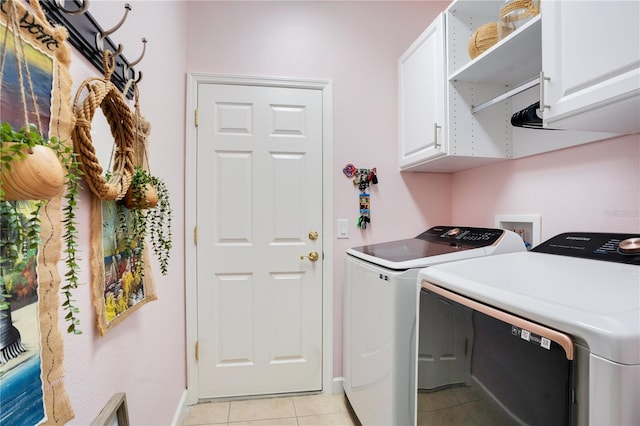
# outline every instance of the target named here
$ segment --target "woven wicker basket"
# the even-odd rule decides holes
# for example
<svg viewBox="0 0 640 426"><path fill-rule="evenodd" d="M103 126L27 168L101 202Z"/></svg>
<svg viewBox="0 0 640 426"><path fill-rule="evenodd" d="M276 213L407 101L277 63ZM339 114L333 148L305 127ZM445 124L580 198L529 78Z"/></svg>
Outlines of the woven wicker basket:
<svg viewBox="0 0 640 426"><path fill-rule="evenodd" d="M540 13L539 5L539 1L537 2L538 6L533 0L512 0L500 9L498 27L498 39L501 40L506 37L529 20Z"/></svg>
<svg viewBox="0 0 640 426"><path fill-rule="evenodd" d="M512 15L511 20L518 20L522 19L526 17L531 17L535 16L540 13L539 2L537 6L533 0L513 0L504 6L500 9L499 17L502 18Z"/></svg>
<svg viewBox="0 0 640 426"><path fill-rule="evenodd" d="M469 42L468 49L469 55L473 60L482 53L490 48L498 41L497 26L497 22L492 22L480 26L473 34Z"/></svg>

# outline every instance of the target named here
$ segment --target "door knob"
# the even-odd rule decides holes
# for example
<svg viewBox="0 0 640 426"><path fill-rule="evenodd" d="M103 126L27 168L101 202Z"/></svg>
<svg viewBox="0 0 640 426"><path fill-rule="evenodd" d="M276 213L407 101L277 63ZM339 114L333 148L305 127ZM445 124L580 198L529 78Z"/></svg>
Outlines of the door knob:
<svg viewBox="0 0 640 426"><path fill-rule="evenodd" d="M310 231L308 234L308 238L313 241L317 240L319 236L318 232L316 231Z"/></svg>
<svg viewBox="0 0 640 426"><path fill-rule="evenodd" d="M319 255L317 252L313 251L312 251L307 255L300 256L300 259L308 258L312 263L313 262L317 261L319 259Z"/></svg>

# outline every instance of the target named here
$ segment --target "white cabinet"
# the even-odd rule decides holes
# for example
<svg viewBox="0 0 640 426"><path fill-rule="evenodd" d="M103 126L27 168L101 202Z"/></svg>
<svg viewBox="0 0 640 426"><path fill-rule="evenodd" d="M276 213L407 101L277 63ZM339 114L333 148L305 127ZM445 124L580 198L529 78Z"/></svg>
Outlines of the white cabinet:
<svg viewBox="0 0 640 426"><path fill-rule="evenodd" d="M605 131L624 133L640 133L640 1L605 1L589 2L555 1L543 3L542 16L542 67L545 77L543 99L548 108L543 111L544 126L556 128Z"/></svg>
<svg viewBox="0 0 640 426"><path fill-rule="evenodd" d="M449 17L446 12L438 17L399 59L399 115L400 169L404 171L417 171L450 172L477 166L510 157L509 137L504 133L504 122L508 113L494 110L484 114L485 124L480 124L471 113L469 107L460 102L457 95L459 91L465 91L469 88L464 82L450 81L447 77L447 69L446 58L451 56L450 44L445 41L450 38L448 23ZM486 90L473 91L475 95L482 95ZM464 56L468 58L466 43L464 49ZM467 41L472 32L463 35Z"/></svg>
<svg viewBox="0 0 640 426"><path fill-rule="evenodd" d="M401 169L409 169L446 154L446 134L444 93L445 89L444 40L444 14L441 14L420 36L399 59L398 69L399 81L399 138L400 146L399 161Z"/></svg>
<svg viewBox="0 0 640 426"><path fill-rule="evenodd" d="M640 41L638 35L638 1L597 2L542 1L541 13L475 59L468 57L468 42L475 30L485 23L497 21L504 0L457 0L441 15L400 59L400 169L407 171L455 172L496 161L527 156L603 139L626 133L638 133ZM511 115L540 100L541 93L547 106L542 114L546 129L528 129L511 126ZM444 55L439 55L438 44L425 43L444 28ZM445 61L444 86L440 85L437 74L440 59ZM546 77L543 87L538 83L543 70ZM444 124L441 129L435 126L441 119ZM440 101L440 91L443 86L444 100ZM554 131L549 128L568 129L564 131ZM440 107L445 119L440 118Z"/></svg>

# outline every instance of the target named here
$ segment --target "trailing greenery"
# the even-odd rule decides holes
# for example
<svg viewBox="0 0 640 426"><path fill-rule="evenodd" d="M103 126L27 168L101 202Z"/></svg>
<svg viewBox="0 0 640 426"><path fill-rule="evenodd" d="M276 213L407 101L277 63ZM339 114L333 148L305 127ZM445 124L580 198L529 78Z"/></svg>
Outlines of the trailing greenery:
<svg viewBox="0 0 640 426"><path fill-rule="evenodd" d="M66 190L64 196L66 203L63 213L65 263L67 270L65 274L66 284L61 287L64 298L62 306L67 313L65 319L69 324L66 332L80 335L78 311L71 293L79 286L79 259L77 253L77 221L75 213L79 195L80 181L82 174L77 156L72 147L64 144L55 137L45 138L37 131L35 125L31 124L28 129L23 127L15 131L8 122L0 124L0 141L13 143L0 144L0 170L12 171L12 162L26 158L25 151L37 145L47 146L55 152L65 171ZM36 250L41 243L39 211L46 201L37 199L35 207L23 221L15 208L16 202L5 201L0 173L0 223L7 228L2 230L17 236L16 245L3 240L0 255L0 264L5 268L15 268L20 257L20 248L18 244L22 245L22 252L26 253L30 250ZM8 309L8 302L3 294L0 309Z"/></svg>
<svg viewBox="0 0 640 426"><path fill-rule="evenodd" d="M152 208L135 208L127 209L122 203L118 204L120 227L126 236L126 244L129 249L137 248L144 249L145 237L149 236L154 253L160 265L161 273L165 276L168 272L168 266L172 244L172 234L171 230L172 216L168 190L164 181L158 177L150 175L146 170L136 166L130 187L131 197L135 204L144 204L147 192L147 185L151 184L156 190L158 197L158 204ZM143 256L138 256L136 262L136 269L140 274L144 273ZM129 221L126 220L126 210L129 214Z"/></svg>
<svg viewBox="0 0 640 426"><path fill-rule="evenodd" d="M172 247L172 233L171 229L172 221L172 211L169 197L169 193L165 182L156 176L151 176L151 182L158 194L158 202L157 206L149 211L148 216L148 220L150 228L150 237L154 252L159 262L161 271L164 276L168 273L168 264L170 257L170 251Z"/></svg>
<svg viewBox="0 0 640 426"><path fill-rule="evenodd" d="M79 310L75 305L72 293L79 285L79 262L77 238L78 233L76 211L78 205L80 182L83 175L78 157L71 146L64 145L56 140L51 147L57 152L66 172L66 190L64 197L66 202L63 211L63 217L64 235L63 233L66 272L65 277L66 283L61 288L64 299L62 306L67 313L65 319L68 323L67 332L73 334L80 334L78 314Z"/></svg>

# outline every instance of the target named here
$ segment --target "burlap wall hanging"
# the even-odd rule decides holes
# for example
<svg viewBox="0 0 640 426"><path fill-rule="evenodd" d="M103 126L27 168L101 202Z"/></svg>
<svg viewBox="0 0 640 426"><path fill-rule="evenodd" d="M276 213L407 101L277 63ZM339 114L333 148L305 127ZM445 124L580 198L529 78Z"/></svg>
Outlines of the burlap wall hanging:
<svg viewBox="0 0 640 426"><path fill-rule="evenodd" d="M105 79L89 78L78 89L74 103L76 126L73 132L74 145L82 160L86 179L92 192L91 209L91 280L93 303L96 310L97 329L102 336L146 303L157 299L151 270L148 266L148 254L144 244L145 235L136 228L146 214L125 207L125 198L134 178L134 169L143 154L150 126L141 122L138 107L137 89L135 117L124 100L124 96L109 80L113 67L113 56L107 50L104 57ZM93 144L106 142L92 140L91 124L98 109L103 112L113 138L111 155L105 164L100 165ZM83 102L78 101L85 89L88 93Z"/></svg>
<svg viewBox="0 0 640 426"><path fill-rule="evenodd" d="M63 340L58 328L59 293L61 280L57 265L61 257L61 206L62 192L49 199L39 210L41 243L32 254L23 248L19 261L10 266L5 255L11 248L10 238L0 238L2 257L0 276L3 288L11 295L1 301L6 305L0 316L0 353L0 424L64 424L74 417L64 385ZM18 128L26 122L22 113L26 104L24 94L33 100L37 99L37 105L28 112L26 120L33 124L45 136L58 138L66 147L71 144L70 136L74 118L70 109L71 80L69 75L70 49L66 41L68 32L63 28L53 28L47 22L37 1L31 1L32 9L17 0L3 0L0 4L0 39L3 45L0 97L0 120ZM9 204L16 211L29 208L29 202L13 201Z"/></svg>

